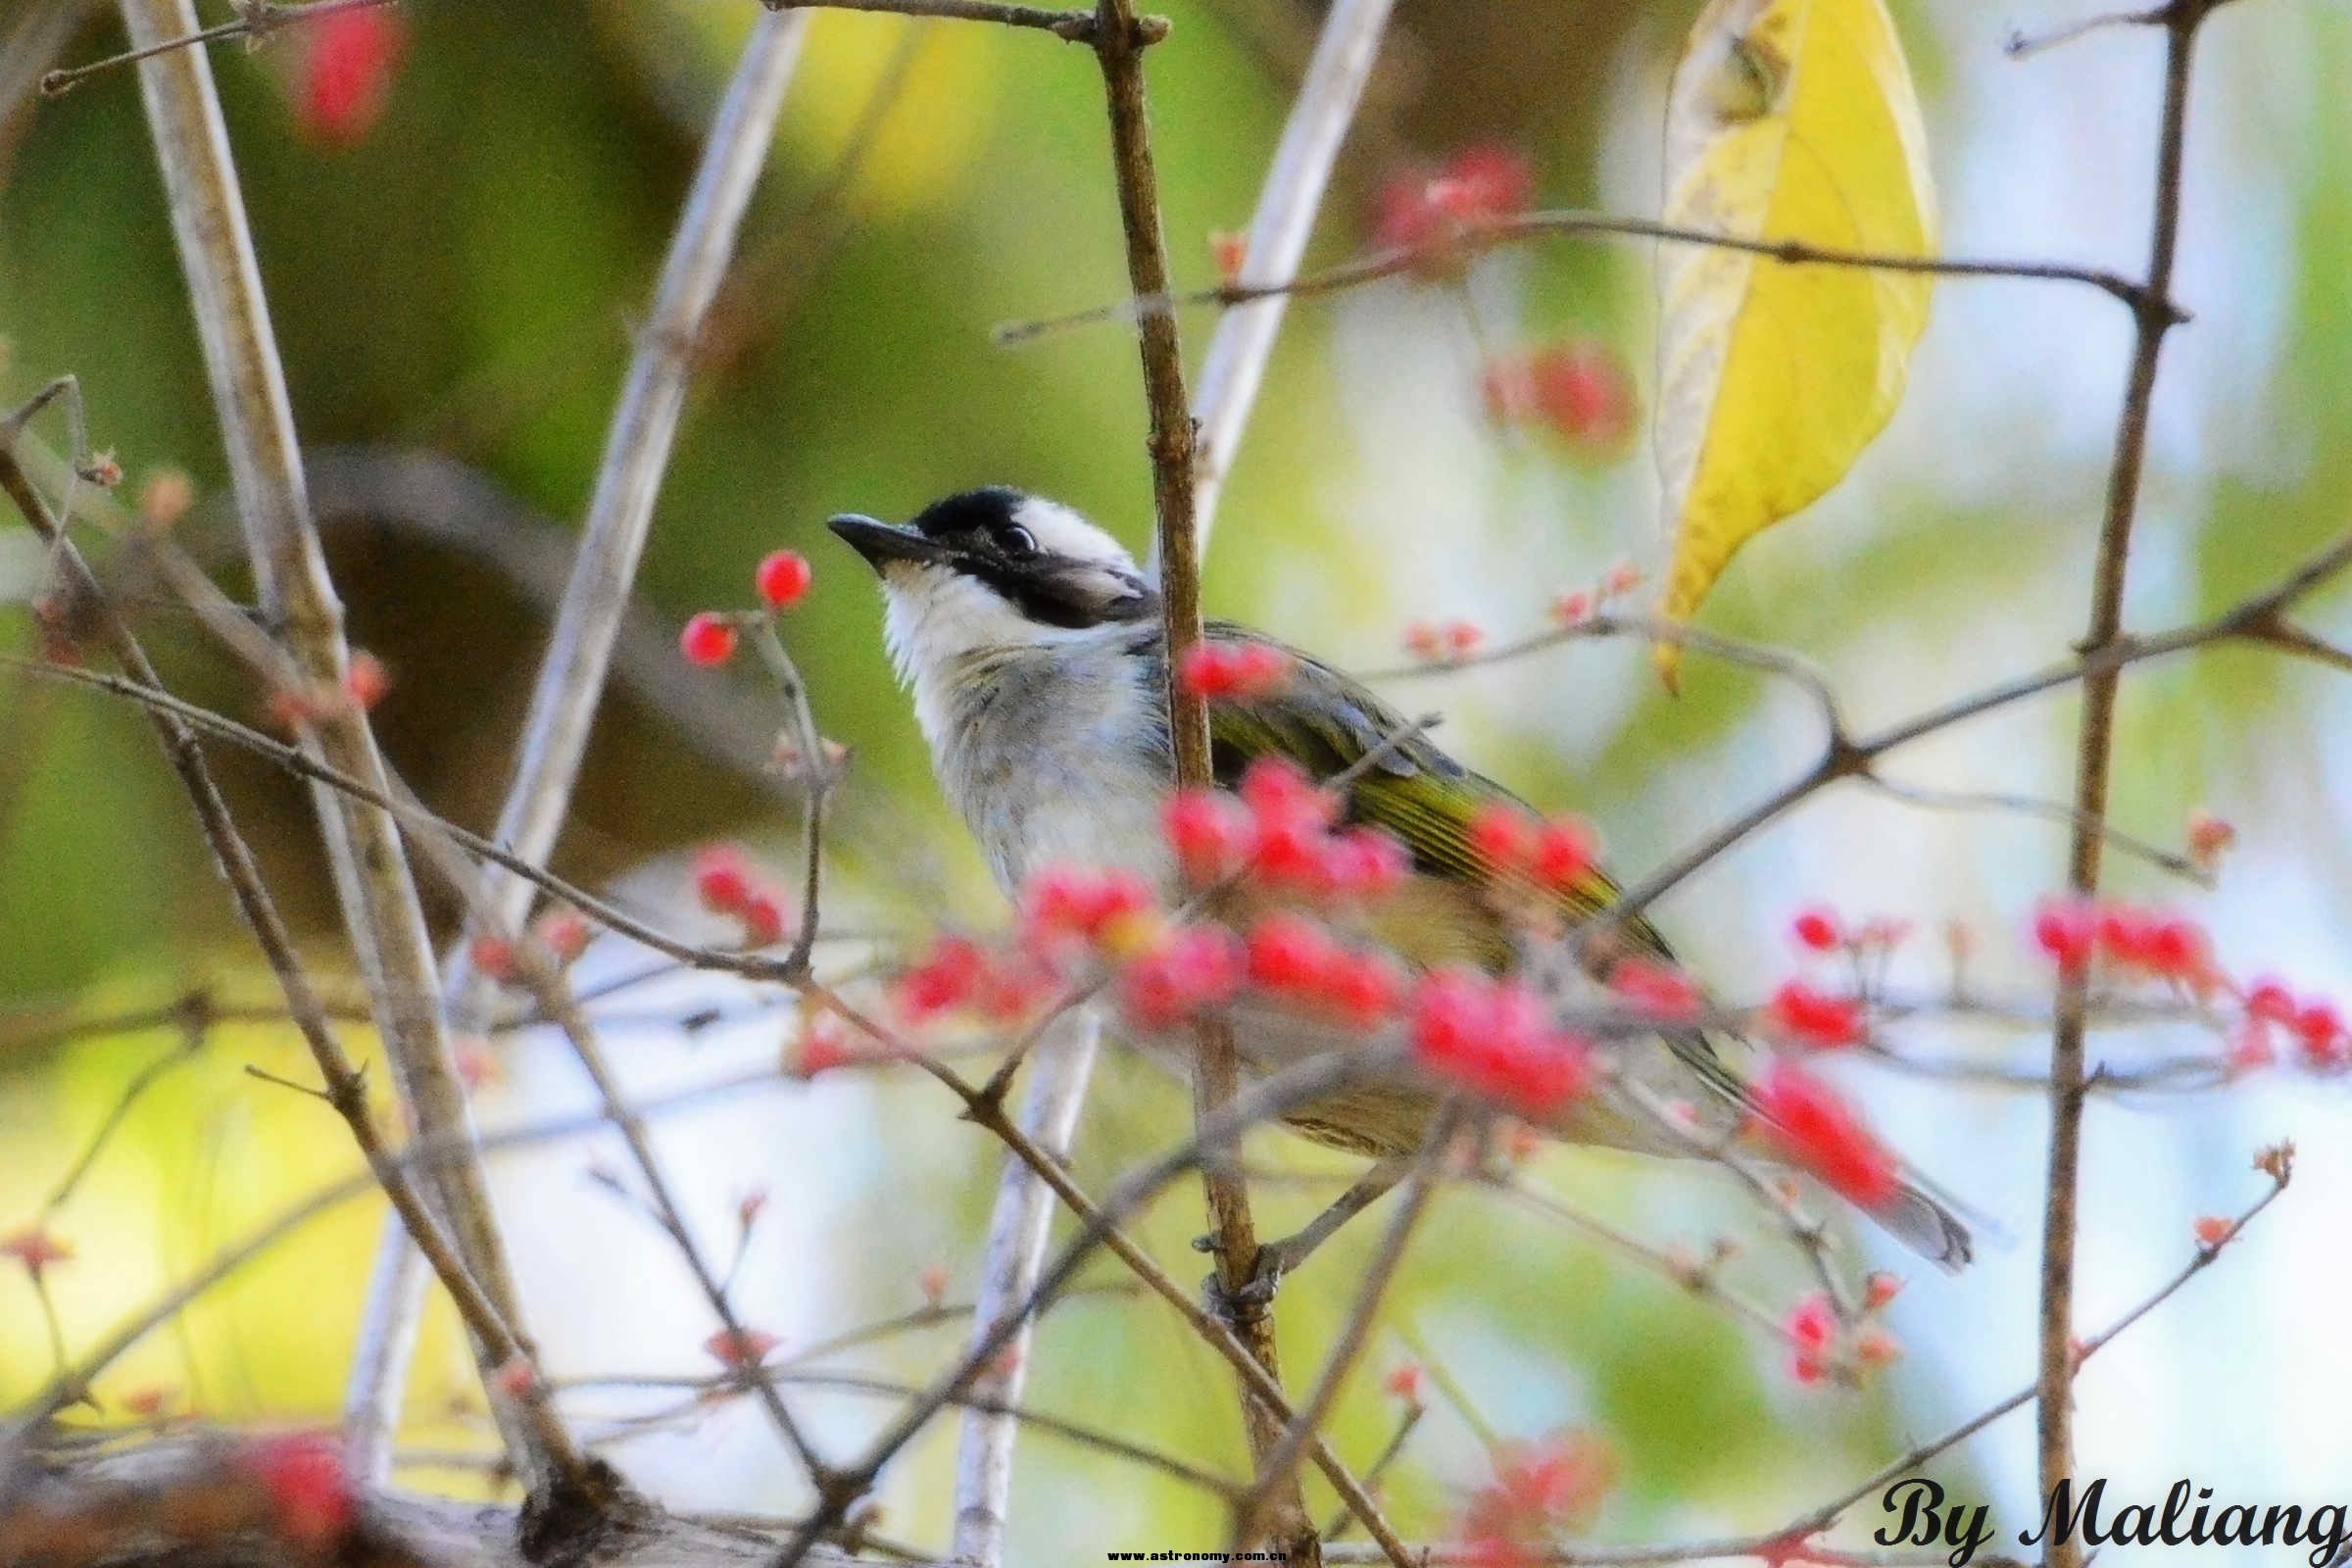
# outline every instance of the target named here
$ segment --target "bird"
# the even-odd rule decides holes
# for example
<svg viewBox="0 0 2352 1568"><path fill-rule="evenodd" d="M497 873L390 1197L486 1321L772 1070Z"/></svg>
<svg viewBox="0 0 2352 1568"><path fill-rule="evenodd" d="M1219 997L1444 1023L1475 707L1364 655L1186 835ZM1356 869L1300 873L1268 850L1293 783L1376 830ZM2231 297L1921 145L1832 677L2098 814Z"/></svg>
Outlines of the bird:
<svg viewBox="0 0 2352 1568"><path fill-rule="evenodd" d="M827 525L876 571L884 600L884 643L929 751L936 777L1008 898L1041 869L1075 866L1132 871L1171 897L1181 884L1162 822L1174 781L1161 598L1131 554L1074 508L1012 488L990 485L936 500L904 524L844 513ZM1417 971L1455 963L1501 975L1524 964L1510 919L1493 901L1472 823L1487 807L1524 808L1517 795L1446 755L1359 681L1299 650L1231 621L1208 620L1202 634L1210 645L1275 647L1288 673L1273 689L1210 705L1212 769L1220 786L1234 787L1254 760L1282 757L1315 779L1342 778L1343 819L1390 832L1410 856L1407 876L1371 921L1375 935ZM1296 1235L1263 1245L1246 1298L1262 1301L1321 1243L1408 1173L1444 1097L1429 1084L1401 1071L1391 1081L1355 1082L1284 1117L1295 1133L1374 1161L1360 1182ZM1680 1106L1701 1106L1700 1125L1728 1133L1755 1111L1746 1084L1704 1031L1670 1029L1615 1049L1614 1073ZM1245 1001L1234 1009L1234 1038L1246 1074L1263 1075L1351 1041L1342 1025ZM1869 1216L1929 1260L1955 1272L1972 1258L1971 1231L1947 1201L1907 1171L1894 1198ZM1691 1138L1604 1096L1544 1130L1571 1141L1654 1154L1690 1154ZM1621 941L1590 944L1582 965L1596 984L1627 951L1671 963L1671 950L1645 918L1620 919ZM1576 921L1604 913L1619 888L1597 869L1559 895L1561 916ZM1181 1073L1197 1036L1181 1027L1133 1042Z"/></svg>

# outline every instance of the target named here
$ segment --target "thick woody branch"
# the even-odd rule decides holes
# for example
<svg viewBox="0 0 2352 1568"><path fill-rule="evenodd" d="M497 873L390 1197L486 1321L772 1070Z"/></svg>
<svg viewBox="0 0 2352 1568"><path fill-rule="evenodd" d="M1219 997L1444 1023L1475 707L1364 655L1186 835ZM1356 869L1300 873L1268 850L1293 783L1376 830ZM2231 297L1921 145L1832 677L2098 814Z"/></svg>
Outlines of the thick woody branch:
<svg viewBox="0 0 2352 1568"><path fill-rule="evenodd" d="M38 1560L63 1564L105 1563L117 1568L279 1568L288 1563L325 1561L317 1540L272 1528L279 1509L240 1460L241 1446L232 1435L209 1434L141 1444L136 1448L51 1456L0 1453L0 1553L9 1553L11 1541L27 1540ZM524 1550L514 1508L398 1493L364 1484L355 1489L355 1517L331 1560L376 1564L383 1568L539 1568L545 1560ZM747 1568L771 1561L792 1523L707 1523L649 1510L615 1524L571 1560L584 1568ZM821 1568L845 1568L873 1560L827 1547L806 1559ZM70 1541L88 1555L55 1555Z"/></svg>
<svg viewBox="0 0 2352 1568"><path fill-rule="evenodd" d="M1205 787L1213 778L1205 704L1179 679L1184 657L1202 636L1199 539L1195 516L1195 432L1186 396L1179 334L1172 315L1163 311L1142 314L1137 326L1150 417L1148 445L1152 463L1156 544L1161 565L1167 698L1177 788ZM1164 296L1170 285L1150 131L1139 32L1131 0L1102 0L1097 13L1096 51L1105 84L1113 160L1131 289L1138 299ZM1228 1295L1238 1295L1254 1275L1258 1250L1246 1183L1229 1162L1205 1161L1202 1176L1220 1284ZM1235 1099L1240 1083L1240 1061L1229 1023L1211 1020L1200 1025L1193 1083L1197 1120L1212 1119ZM1314 1532L1294 1484L1268 1510L1276 1538L1291 1560L1318 1564ZM1280 1381L1273 1324L1260 1309L1237 1314L1235 1327L1271 1380ZM1261 1462L1282 1441L1280 1422L1262 1403L1244 1396L1244 1418L1252 1452Z"/></svg>
<svg viewBox="0 0 2352 1568"><path fill-rule="evenodd" d="M2093 573L2087 630L2079 646L2092 656L2116 645L2121 635L2126 582L2161 349L2167 332L2180 318L2169 306L2179 236L2190 68L2198 28L2220 0L2172 0L2163 13L2167 49L2147 275L2134 310L2136 336L2119 424ZM2039 1484L2046 1496L2074 1473L2073 1392L2077 1363L2073 1325L2082 1127L2084 1109L2085 976L2063 973L2051 1052L2050 1129L2042 1242L2038 1326L2037 1441ZM2092 896L2099 887L2112 759L2120 666L2086 676L2078 734L2074 830L2068 867L2069 885L2080 895ZM2046 1568L2081 1568L2082 1546L2071 1536L2051 1542Z"/></svg>
<svg viewBox="0 0 2352 1568"><path fill-rule="evenodd" d="M142 60L137 69L253 567L266 614L312 690L340 693L349 667L341 611L312 520L292 416L208 57L201 49L173 49ZM354 954L377 1011L377 1025L417 1130L430 1136L468 1126L466 1103L440 1010L435 969L416 886L392 814L323 789L314 799ZM437 1173L434 1196L468 1269L507 1323L521 1331L509 1265L477 1163L457 1160ZM386 777L372 733L358 704L332 704L308 743L326 764L380 789ZM493 1406L534 1493L575 1489L577 1462L545 1446L505 1395L493 1393ZM133 48L148 49L197 30L189 0L122 0ZM477 1357L486 1372L499 1365L478 1343Z"/></svg>

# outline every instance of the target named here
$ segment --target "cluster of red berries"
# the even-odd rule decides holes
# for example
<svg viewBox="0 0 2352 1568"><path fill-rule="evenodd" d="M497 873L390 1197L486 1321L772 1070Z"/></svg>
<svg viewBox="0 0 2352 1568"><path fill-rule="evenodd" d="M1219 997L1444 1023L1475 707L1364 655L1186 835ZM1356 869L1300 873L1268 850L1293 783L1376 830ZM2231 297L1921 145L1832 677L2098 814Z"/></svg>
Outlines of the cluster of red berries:
<svg viewBox="0 0 2352 1568"><path fill-rule="evenodd" d="M1631 373L1620 352L1597 338L1578 337L1494 358L1481 369L1480 392L1489 417L1498 424L1526 427L1547 432L1579 459L1590 462L1612 460L1625 454L1638 423L1639 408Z"/></svg>
<svg viewBox="0 0 2352 1568"><path fill-rule="evenodd" d="M1570 1432L1528 1443L1504 1443L1495 1448L1494 1479L1471 1495L1456 1530L1470 1560L1485 1568L1524 1568L1546 1559L1556 1537L1588 1521L1613 1485L1616 1467L1606 1446L1590 1434Z"/></svg>
<svg viewBox="0 0 2352 1568"><path fill-rule="evenodd" d="M582 956L593 934L585 915L567 905L551 906L533 923L527 939L541 955L559 967L566 966ZM485 979L499 985L512 984L520 973L520 954L516 942L491 932L474 936L467 950L471 966Z"/></svg>
<svg viewBox="0 0 2352 1568"><path fill-rule="evenodd" d="M1387 248L1414 251L1414 270L1426 277L1447 276L1458 265L1457 243L1466 236L1516 218L1527 210L1534 191L1534 173L1524 155L1497 145L1463 149L1435 171L1415 170L1391 174L1379 191L1374 229L1378 243Z"/></svg>
<svg viewBox="0 0 2352 1568"><path fill-rule="evenodd" d="M266 705L270 723L282 733L296 734L322 720L355 710L362 713L372 712L392 685L389 671L377 657L362 649L352 653L339 690L326 691L280 687L271 692Z"/></svg>
<svg viewBox="0 0 2352 1568"><path fill-rule="evenodd" d="M2244 1014L2232 1045L2232 1063L2240 1067L2267 1066L2274 1057L2271 1041L2274 1030L2284 1032L2293 1040L2305 1064L2318 1070L2338 1070L2352 1065L2352 1036L2336 1004L2323 997L2300 1000L2279 980L2265 977L2247 988L2244 997Z"/></svg>
<svg viewBox="0 0 2352 1568"><path fill-rule="evenodd" d="M1298 911L1276 910L1259 917L1245 940L1247 977L1251 987L1300 1011L1321 1015L1364 1031L1396 1014L1408 985L1399 964L1383 952L1351 947L1338 940L1323 924Z"/></svg>
<svg viewBox="0 0 2352 1568"><path fill-rule="evenodd" d="M1262 642L1213 642L1203 640L1187 649L1178 663L1178 682L1182 690L1211 701L1249 699L1272 694L1288 682L1294 670L1294 660L1277 646Z"/></svg>
<svg viewBox="0 0 2352 1568"><path fill-rule="evenodd" d="M1540 1121L1554 1115L1594 1087L1601 1069L1591 1042L1553 1027L1541 996L1523 983L1450 968L1425 974L1413 993L1410 1009L1410 1040L1417 1059L1436 1074L1471 1089L1518 1114Z"/></svg>
<svg viewBox="0 0 2352 1568"><path fill-rule="evenodd" d="M1490 879L1521 881L1551 892L1570 892L1592 874L1599 855L1597 837L1588 822L1570 815L1540 820L1516 805L1495 801L1475 811L1467 826L1468 841Z"/></svg>
<svg viewBox="0 0 2352 1568"><path fill-rule="evenodd" d="M1901 1192L1898 1159L1843 1099L1817 1077L1787 1057L1774 1057L1751 1087L1756 1134L1786 1159L1813 1174L1839 1196L1867 1211L1882 1211Z"/></svg>
<svg viewBox="0 0 2352 1568"><path fill-rule="evenodd" d="M1791 1351L1790 1374L1799 1385L1812 1385L1824 1379L1844 1351L1850 1350L1851 1359L1865 1370L1881 1367L1900 1357L1900 1343L1874 1318L1900 1289L1900 1282L1890 1275L1875 1272L1868 1277L1862 1309L1863 1321L1852 1326L1842 1322L1828 1296L1816 1291L1799 1298L1783 1326Z"/></svg>
<svg viewBox="0 0 2352 1568"><path fill-rule="evenodd" d="M1342 802L1286 760L1268 758L1250 764L1236 794L1213 790L1177 791L1163 809L1163 829L1182 872L1193 885L1205 888L1246 873L1256 886L1295 896L1336 901L1366 901L1400 887L1409 869L1409 856L1398 839L1375 827L1336 827Z"/></svg>
<svg viewBox="0 0 2352 1568"><path fill-rule="evenodd" d="M2097 964L2118 977L2158 979L2181 988L2200 999L2233 995L2243 1006L2230 1046L2230 1066L2243 1071L2268 1066L2277 1059L2275 1035L2288 1035L2305 1066L2324 1071L2352 1067L2352 1034L2334 1002L2319 997L2298 998L2282 981L2264 977L2240 988L2220 966L2205 929L2191 918L2125 904L2077 898L2046 902L2033 917L2034 945L2065 973L2086 974ZM2192 848L2209 856L2218 854L2234 834L2216 817L2192 821Z"/></svg>
<svg viewBox="0 0 2352 1568"><path fill-rule="evenodd" d="M697 897L706 910L739 920L747 948L770 947L784 941L791 928L780 892L754 871L748 857L739 847L729 844L708 846L695 855L692 866Z"/></svg>
<svg viewBox="0 0 2352 1568"><path fill-rule="evenodd" d="M2032 930L2037 947L2063 970L2080 973L2101 959L2116 970L2173 981L2203 992L2219 981L2207 936L2194 920L2121 903L2078 898L2048 901L2035 913Z"/></svg>
<svg viewBox="0 0 2352 1568"><path fill-rule="evenodd" d="M1553 600L1550 610L1551 618L1564 628L1582 624L1612 602L1630 595L1642 582L1642 573L1630 562L1619 562L1608 569L1593 587L1565 591Z"/></svg>
<svg viewBox="0 0 2352 1568"><path fill-rule="evenodd" d="M1458 663L1474 656L1485 642L1486 632L1476 622L1461 618L1443 621L1417 620L1407 625L1402 638L1405 651L1414 658L1430 662Z"/></svg>
<svg viewBox="0 0 2352 1568"><path fill-rule="evenodd" d="M680 632L680 652L688 662L702 667L714 667L730 661L738 649L743 613L705 611L690 617ZM754 587L767 614L788 610L803 600L812 583L813 571L808 560L796 551L778 550L763 558L754 570Z"/></svg>

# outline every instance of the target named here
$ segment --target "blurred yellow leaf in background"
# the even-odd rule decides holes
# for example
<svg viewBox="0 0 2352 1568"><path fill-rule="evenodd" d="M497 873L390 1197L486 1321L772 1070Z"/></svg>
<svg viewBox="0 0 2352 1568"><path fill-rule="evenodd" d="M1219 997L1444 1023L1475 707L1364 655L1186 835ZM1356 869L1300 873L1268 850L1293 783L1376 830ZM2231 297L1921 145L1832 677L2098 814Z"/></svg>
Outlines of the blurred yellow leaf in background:
<svg viewBox="0 0 2352 1568"><path fill-rule="evenodd" d="M1753 535L1811 503L1839 480L1900 401L1909 354L1925 327L1932 285L1930 276L1834 266L1797 266L1727 248L1669 242L1660 246L1660 371L1656 438L1665 512L1676 544L1659 612L1677 621L1690 618L1735 552ZM1668 97L1664 221L1733 236L1903 256L1930 254L1935 242L1934 199L1919 107L1899 41L1882 0L1712 0L1690 34ZM1657 650L1660 672L1673 684L1678 650Z"/></svg>

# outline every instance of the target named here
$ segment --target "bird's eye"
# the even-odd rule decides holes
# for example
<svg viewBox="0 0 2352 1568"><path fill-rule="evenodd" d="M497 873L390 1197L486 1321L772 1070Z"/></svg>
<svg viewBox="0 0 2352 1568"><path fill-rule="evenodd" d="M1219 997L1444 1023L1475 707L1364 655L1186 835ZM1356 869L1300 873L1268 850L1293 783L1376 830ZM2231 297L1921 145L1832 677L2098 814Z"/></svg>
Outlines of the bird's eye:
<svg viewBox="0 0 2352 1568"><path fill-rule="evenodd" d="M998 532L998 541L1006 554L1015 557L1025 557L1034 555L1039 551L1035 537L1026 527L1016 524L1007 524Z"/></svg>

